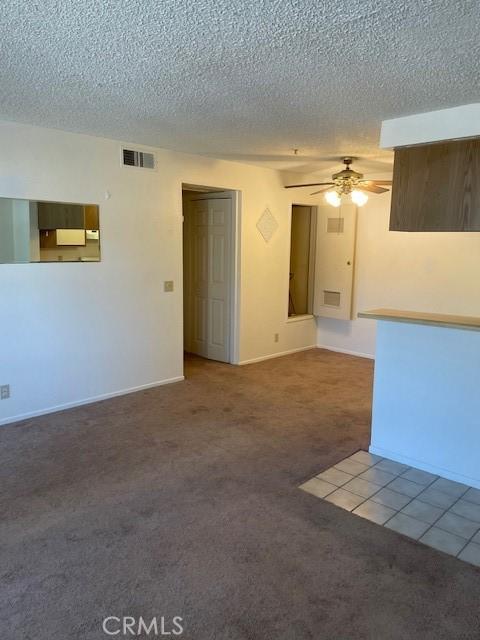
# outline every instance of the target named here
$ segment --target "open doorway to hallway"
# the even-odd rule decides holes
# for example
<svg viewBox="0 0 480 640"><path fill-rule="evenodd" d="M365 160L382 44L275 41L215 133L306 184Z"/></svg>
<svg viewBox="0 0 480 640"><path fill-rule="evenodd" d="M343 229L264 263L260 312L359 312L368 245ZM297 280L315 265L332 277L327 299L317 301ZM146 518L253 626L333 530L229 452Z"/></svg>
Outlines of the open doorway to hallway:
<svg viewBox="0 0 480 640"><path fill-rule="evenodd" d="M237 298L239 279L237 252L238 193L218 188L184 184L182 188L183 220L184 320L184 351L209 359L230 363L238 363L237 326Z"/></svg>

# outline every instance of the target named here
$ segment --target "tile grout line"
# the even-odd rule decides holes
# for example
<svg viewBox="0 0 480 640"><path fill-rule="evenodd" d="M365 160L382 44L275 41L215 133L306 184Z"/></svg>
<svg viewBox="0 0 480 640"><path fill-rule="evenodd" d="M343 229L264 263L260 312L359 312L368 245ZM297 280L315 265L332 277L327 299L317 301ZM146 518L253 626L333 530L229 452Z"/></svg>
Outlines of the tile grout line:
<svg viewBox="0 0 480 640"><path fill-rule="evenodd" d="M374 484L379 487L378 491L375 492L375 493L368 497L361 496L358 494L354 494L353 492L349 492L354 495L358 495L358 497L361 497L365 499L362 501L349 512L353 514L354 515L358 515L354 513L354 509L357 509L362 505L373 497L373 496L378 494L380 490L381 490L385 487L384 486L380 486L375 483L371 481L370 480L371 484ZM366 465L367 467L366 471L373 468L375 466L384 460L386 460L386 458L381 458L380 460L375 463L375 464L370 466ZM356 478L357 478L361 480L363 479L358 477L363 473L365 473L365 471L363 471L358 474L354 475L353 474L352 480L346 481L348 482L344 484L346 484ZM346 485L341 485L343 486L338 488L341 488ZM349 490L343 489L347 492ZM356 454L351 454L354 455ZM327 494L330 495L332 494ZM382 526L384 525L379 525Z"/></svg>
<svg viewBox="0 0 480 640"><path fill-rule="evenodd" d="M456 557L460 556L459 555L465 548L473 539L477 534L480 529L480 523L479 526L475 532L473 533L471 537L467 539L465 544L459 551L455 556ZM459 497L457 501L453 503L449 509L459 502L459 501L468 490L468 487L467 490ZM459 514L455 514L453 515L457 515ZM459 516L457 517L461 517L463 516ZM473 519L472 522L474 522ZM464 536L459 536L462 537Z"/></svg>
<svg viewBox="0 0 480 640"><path fill-rule="evenodd" d="M355 496L357 496L364 499L357 505L351 510L345 509L344 507L340 507L352 514L355 515L358 515L354 513L354 509L356 509L369 500L372 496L377 494L378 492L378 491L373 494L369 497L360 496L359 494L355 494L355 493L346 489L343 489L343 487L354 479L359 477L360 474L374 467L375 465L368 466L370 465L364 465L368 467L367 468L366 470L354 475L355 474L348 474L352 476L351 480L349 480L342 485L340 486L336 486L334 490L322 497L321 499L324 500L329 496L339 489L342 489ZM322 473L336 467L335 464L321 472L319 473ZM343 459L339 461L339 463L351 458L351 456L348 457ZM386 459L385 458L381 458L378 462L374 463L377 464L382 461ZM353 453L352 455L354 455L359 452L364 450L359 449L359 450ZM379 491L383 488L384 487L379 487ZM342 470L338 469L336 470L340 471ZM371 482L373 483L371 484L377 484L375 483ZM344 472L342 473L346 473L348 472ZM317 477L319 476L314 476ZM339 505L334 505L337 506Z"/></svg>
<svg viewBox="0 0 480 640"><path fill-rule="evenodd" d="M428 488L437 480L439 476L438 476L428 484L426 485L421 485L412 481L410 481L415 483L413 484L417 484L424 487L420 493L415 496L411 497L411 499L399 510L381 525L385 527L387 523L397 515L417 498L422 492ZM413 467L409 467L406 471L402 472L405 473L411 469L415 470L415 468ZM423 533L421 537L430 529L428 527L427 530ZM411 518L413 519L421 522L423 521L416 519L418 518ZM401 477L400 473L395 479ZM394 491L396 490L392 489L390 490L395 492L396 493L400 493ZM404 514L402 515L407 515L409 518L408 514ZM409 480L406 477L405 480ZM441 518L444 514L442 512L442 514ZM404 494L398 494L401 495L406 495ZM434 505L429 505L432 506L436 506ZM423 524L427 524L429 523L425 523ZM390 481L393 482L394 480ZM429 503L424 503L427 504Z"/></svg>
<svg viewBox="0 0 480 640"><path fill-rule="evenodd" d="M370 500L376 495L383 489L388 487L390 483L395 482L393 481L401 477L401 474L391 474L389 475L394 475L394 478L386 485L381 486L371 481L367 481L379 487L378 491L375 492L368 497L360 496L359 494L355 494L355 493L346 489L343 490L347 491L353 494L354 495L358 495L358 497L362 497L365 499L359 503L356 507L350 511L348 511L354 515L358 515L354 513L354 509L357 509L369 500ZM384 526L388 522L400 512L400 510L393 509L392 507L388 507L388 505L384 505L381 503L376 503L376 504L390 508L396 512L382 524L379 526ZM374 465L368 466L367 470L371 469L377 465L381 462L385 460L390 460L387 458L381 458L381 459L377 461ZM362 480L363 479L358 477L366 471L363 471L358 474L354 475L352 475L352 480L348 480L345 484L347 484L353 480L353 479L357 478ZM324 499L333 493L334 493L334 491L344 487L346 485L341 485L341 486L336 488L336 489L325 496L321 499ZM406 466L408 467L402 472L401 473L405 473L410 470L415 468ZM431 483L425 486L425 488L428 488L437 478L438 480L438 475ZM410 501L405 504L403 508L404 508L416 497L412 497ZM394 489L390 489L390 490L399 495L405 495L393 490ZM329 467L332 468L336 468L334 464L333 467ZM415 482L414 482L414 484L420 484ZM391 472L387 472L385 473L389 473ZM422 486L424 485L420 485L418 486ZM373 524L377 524L379 523L375 523ZM343 462L343 459L342 461L339 462ZM407 480L406 477L405 480ZM351 454L354 455L356 454ZM345 458L348 459L350 458ZM400 464L402 463L397 463ZM402 465L405 466L407 465Z"/></svg>
<svg viewBox="0 0 480 640"><path fill-rule="evenodd" d="M445 514L457 503L468 490L468 487L448 508L444 509L443 513L432 523L422 535L422 537L428 533ZM446 530L441 527L436 527L446 533L453 535L458 535ZM464 547L462 547L458 553L461 553ZM476 535L477 531L472 536ZM454 557L457 557L457 553ZM429 504L428 502L424 504ZM460 537L464 536L457 536ZM434 506L436 505L431 505ZM480 524L479 527L480 529ZM419 540L420 542L420 537ZM427 543L422 543L425 544ZM426 545L429 546L431 545ZM431 547L434 548L436 547ZM453 554L448 554L451 555Z"/></svg>
<svg viewBox="0 0 480 640"><path fill-rule="evenodd" d="M390 474L396 476L386 485L380 486L379 490L372 494L357 506L355 509L362 505L365 502L372 499L376 495L384 488L389 488L389 485L399 478L404 474L411 470L416 470L416 467L410 467L406 465L402 465L408 467L400 473L396 474ZM421 494L417 494L417 496L413 496L401 509L395 509L392 507L388 507L396 512L389 518L380 526L384 526L393 518L400 513L402 509L403 509L407 506ZM434 480L432 480L429 484L425 485L421 485L421 484L411 480L404 478L404 479L417 485L423 487L421 493L426 489L430 487L440 476L436 476ZM374 465L370 466L369 469L373 468L381 462L385 460L390 460L387 458L381 458L381 460L377 461ZM410 497L405 494L401 494L400 492L394 490L393 488L389 490L400 495L404 495L402 496ZM353 477L355 478L359 477L360 473ZM384 506L388 506L381 503L375 503ZM377 483L372 482L373 485ZM430 506L435 506L434 504ZM403 515L408 515L407 513ZM397 463L400 464L402 463ZM327 494L330 495L332 494ZM424 523L427 524L429 523Z"/></svg>
<svg viewBox="0 0 480 640"><path fill-rule="evenodd" d="M427 489L431 487L441 476L436 475L436 477L429 484L423 485L412 480L409 481L422 487L423 487L421 492L415 496L411 497L411 499L400 509L393 509L394 508L377 502L375 503L388 508L392 509L396 512L391 516L382 524L379 526L385 527L393 518L399 514L410 504L416 499L430 506L436 507L438 505L433 505L425 501L418 497L420 495ZM347 488L343 490L358 496L364 498L362 501L351 510L345 509L354 515L358 515L354 511L370 500L379 493L382 489L389 488L389 485L406 473L410 470L416 470L416 467L407 467L405 470L398 474L390 474L395 476L387 485L379 486L378 491L365 498L365 497L348 490ZM412 516L408 516L408 514L402 514L424 524L429 525L419 538L415 539L416 541L420 542L421 538L429 532L436 524L453 506L459 502L468 491L470 487L466 484L467 487L463 493L447 508L443 508L443 511L433 523L428 523L421 520ZM344 487L347 484L356 478L363 479L358 477L366 471L361 471L360 473L354 474L348 474L352 475L352 479L347 481L345 484L335 488L333 491L325 495L322 499L324 499L331 495L337 490ZM465 543L454 557L457 557L472 540L477 533L480 528L480 523L478 528L473 534L470 538L466 539ZM382 458L373 465L368 466L367 470L372 469L383 461L386 460L390 460L387 458ZM446 533L453 535L458 535L446 530L441 527L436 527L438 528ZM407 497L406 494L402 494L394 489L389 490L399 495L403 495ZM434 548L424 542L421 543L426 546L430 546L430 548ZM326 470L337 467L333 465ZM342 462L351 457L339 461ZM377 484L371 481L369 481L373 484ZM464 536L457 536L462 538ZM378 523L373 522L377 525ZM408 480L408 478L403 479ZM470 504L475 504L474 502ZM441 508L440 506L436 508ZM341 471L340 469L337 470Z"/></svg>

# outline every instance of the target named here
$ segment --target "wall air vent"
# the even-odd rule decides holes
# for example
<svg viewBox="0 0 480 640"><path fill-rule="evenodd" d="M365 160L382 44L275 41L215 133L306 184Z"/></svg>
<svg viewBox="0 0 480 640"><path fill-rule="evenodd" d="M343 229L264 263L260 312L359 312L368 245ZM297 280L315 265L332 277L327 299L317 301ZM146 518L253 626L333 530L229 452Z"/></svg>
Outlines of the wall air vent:
<svg viewBox="0 0 480 640"><path fill-rule="evenodd" d="M344 218L340 217L334 218L329 217L327 221L327 233L344 233Z"/></svg>
<svg viewBox="0 0 480 640"><path fill-rule="evenodd" d="M324 290L324 299L323 303L325 306L336 307L340 307L340 300L341 296L340 292Z"/></svg>
<svg viewBox="0 0 480 640"><path fill-rule="evenodd" d="M128 166L141 168L154 169L155 167L155 157L153 153L145 152L131 149L123 148L122 153L123 165Z"/></svg>

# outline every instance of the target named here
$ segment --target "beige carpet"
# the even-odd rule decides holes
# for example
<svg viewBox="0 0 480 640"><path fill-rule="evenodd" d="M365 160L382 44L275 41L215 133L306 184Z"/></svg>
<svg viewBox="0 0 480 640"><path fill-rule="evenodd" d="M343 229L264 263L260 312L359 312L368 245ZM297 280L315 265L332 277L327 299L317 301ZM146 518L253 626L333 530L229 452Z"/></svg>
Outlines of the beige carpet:
<svg viewBox="0 0 480 640"><path fill-rule="evenodd" d="M472 639L480 636L480 571L300 491L296 485L369 443L372 362L317 349L245 367L236 367L190 358L186 366L187 381L0 428L1 637L10 640L106 639L100 625L105 616L183 617L186 638L197 640L298 639Z"/></svg>

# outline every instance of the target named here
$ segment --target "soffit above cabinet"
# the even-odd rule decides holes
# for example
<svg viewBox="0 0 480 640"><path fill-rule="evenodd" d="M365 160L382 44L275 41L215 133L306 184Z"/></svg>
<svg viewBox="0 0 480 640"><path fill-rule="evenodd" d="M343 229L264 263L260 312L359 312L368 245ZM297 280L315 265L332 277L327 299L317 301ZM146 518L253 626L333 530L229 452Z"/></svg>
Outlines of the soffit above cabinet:
<svg viewBox="0 0 480 640"><path fill-rule="evenodd" d="M380 141L380 148L394 149L399 147L476 137L480 136L480 102L461 106L386 120L382 122Z"/></svg>

